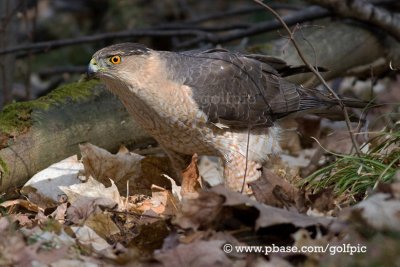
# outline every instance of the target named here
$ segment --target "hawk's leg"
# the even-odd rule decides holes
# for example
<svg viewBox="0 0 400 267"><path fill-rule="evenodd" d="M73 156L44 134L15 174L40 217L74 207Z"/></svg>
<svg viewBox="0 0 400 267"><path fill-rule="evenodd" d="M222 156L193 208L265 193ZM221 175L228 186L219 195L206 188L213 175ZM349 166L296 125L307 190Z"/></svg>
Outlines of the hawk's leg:
<svg viewBox="0 0 400 267"><path fill-rule="evenodd" d="M224 161L224 176L226 185L230 188L235 191L239 191L240 192L243 186L246 167L246 157L238 153L234 153L234 155L230 155L229 159ZM247 168L244 189L244 193L251 193L251 189L248 187L248 183L257 180L261 175L261 169L262 165L256 162L247 159Z"/></svg>

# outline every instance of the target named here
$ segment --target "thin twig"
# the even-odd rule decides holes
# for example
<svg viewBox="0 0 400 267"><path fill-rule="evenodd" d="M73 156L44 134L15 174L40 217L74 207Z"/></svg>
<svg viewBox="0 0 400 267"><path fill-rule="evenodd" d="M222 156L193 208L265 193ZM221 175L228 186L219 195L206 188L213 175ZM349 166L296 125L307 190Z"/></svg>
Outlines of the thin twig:
<svg viewBox="0 0 400 267"><path fill-rule="evenodd" d="M249 152L250 140L251 127L249 124L247 135L246 155L245 158L246 159L245 164L244 176L242 185L241 192L242 193L244 192L244 188L246 184L246 181L248 169L248 156Z"/></svg>
<svg viewBox="0 0 400 267"><path fill-rule="evenodd" d="M277 21L268 21L255 24L248 28L248 29L221 36L219 35L213 35L197 36L190 40L181 43L177 48L184 48L192 46L196 44L200 41L204 41L216 44L224 43L240 39L246 37L248 37L263 33L281 28L282 24ZM293 13L283 17L283 19L287 25L293 25L307 21L326 17L330 15L330 12L327 10L317 6L312 6Z"/></svg>
<svg viewBox="0 0 400 267"><path fill-rule="evenodd" d="M342 100L330 87L325 80L320 74L317 69L314 68L306 59L296 41L291 30L279 14L274 10L260 0L252 0L261 5L271 12L276 18L283 26L287 32L292 43L301 59L306 66L315 74L318 79L325 87L337 100L343 111L345 118L346 125L348 129L351 140L354 147L358 156L360 156L361 152L357 144L351 128L349 116L346 108Z"/></svg>
<svg viewBox="0 0 400 267"><path fill-rule="evenodd" d="M202 35L206 34L206 32L194 30L155 30L140 29L136 30L132 30L109 33L99 34L68 39L49 41L23 45L16 46L2 50L0 50L0 55L20 52L21 51L31 51L35 53L39 51L43 52L47 51L51 49L73 45L96 42L103 40L123 38L142 37L148 37L171 36L195 36Z"/></svg>
<svg viewBox="0 0 400 267"><path fill-rule="evenodd" d="M222 12L219 12L199 17L198 17L194 19L186 20L185 23L200 23L208 21L213 20L225 19L232 16L244 15L255 12L262 11L263 9L262 7L254 6L247 6L239 8L230 10ZM304 7L301 6L292 4L280 3L271 3L271 6L275 9L297 10L298 10Z"/></svg>

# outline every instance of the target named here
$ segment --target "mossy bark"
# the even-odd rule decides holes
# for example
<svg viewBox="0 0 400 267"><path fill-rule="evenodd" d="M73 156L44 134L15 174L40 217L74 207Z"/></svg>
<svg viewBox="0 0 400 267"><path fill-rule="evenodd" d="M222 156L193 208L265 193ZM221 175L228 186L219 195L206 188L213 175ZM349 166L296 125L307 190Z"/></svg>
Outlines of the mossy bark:
<svg viewBox="0 0 400 267"><path fill-rule="evenodd" d="M32 101L8 105L0 115L0 192L12 193L16 187L23 185L33 174L62 159L79 152L78 143L88 142L112 151L116 151L121 144L131 146L153 142L136 124L127 113L119 100L110 93L97 80L67 85L56 90L48 96Z"/></svg>

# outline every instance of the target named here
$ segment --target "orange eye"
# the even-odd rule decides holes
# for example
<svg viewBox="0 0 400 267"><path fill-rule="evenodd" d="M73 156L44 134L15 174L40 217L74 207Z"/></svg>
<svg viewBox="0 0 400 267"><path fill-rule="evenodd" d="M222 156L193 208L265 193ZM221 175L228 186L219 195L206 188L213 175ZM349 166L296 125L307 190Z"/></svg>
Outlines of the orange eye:
<svg viewBox="0 0 400 267"><path fill-rule="evenodd" d="M121 62L121 57L116 55L116 56L109 57L111 58L109 59L111 63L116 64L122 63Z"/></svg>

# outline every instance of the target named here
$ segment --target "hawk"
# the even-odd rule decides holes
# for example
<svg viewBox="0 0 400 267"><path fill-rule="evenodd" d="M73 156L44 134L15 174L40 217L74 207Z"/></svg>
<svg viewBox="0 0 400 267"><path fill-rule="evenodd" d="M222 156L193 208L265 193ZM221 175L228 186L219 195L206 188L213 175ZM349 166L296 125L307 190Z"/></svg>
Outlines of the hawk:
<svg viewBox="0 0 400 267"><path fill-rule="evenodd" d="M294 67L287 65L283 60L265 55L236 53L221 49L178 52L156 51L136 43L122 43L106 47L96 52L91 59L88 70L89 74L99 77L109 90L118 96L128 111L147 133L155 138L169 157L174 168L179 172L187 166L187 158L194 154L218 156L223 159L225 180L232 189L237 190L241 189L245 172L247 183L256 179L261 175L261 167L271 154L280 153L279 139L280 131L278 120L291 114L300 112L321 113L328 113L330 109L338 106L338 101L326 94L314 89L308 89L285 80L285 76L307 71L304 66ZM348 100L346 104L358 107L360 102Z"/></svg>

